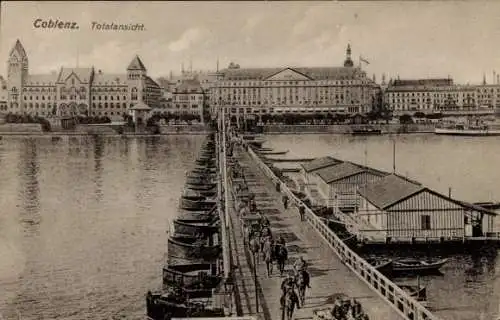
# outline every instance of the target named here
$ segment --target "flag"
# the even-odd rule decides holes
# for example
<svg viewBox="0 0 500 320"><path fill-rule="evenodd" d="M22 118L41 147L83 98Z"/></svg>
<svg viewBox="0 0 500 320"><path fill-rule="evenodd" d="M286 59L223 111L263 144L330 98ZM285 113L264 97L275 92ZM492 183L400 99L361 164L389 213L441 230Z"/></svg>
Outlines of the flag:
<svg viewBox="0 0 500 320"><path fill-rule="evenodd" d="M366 64L370 64L369 61L368 61L360 56L360 61L366 63Z"/></svg>

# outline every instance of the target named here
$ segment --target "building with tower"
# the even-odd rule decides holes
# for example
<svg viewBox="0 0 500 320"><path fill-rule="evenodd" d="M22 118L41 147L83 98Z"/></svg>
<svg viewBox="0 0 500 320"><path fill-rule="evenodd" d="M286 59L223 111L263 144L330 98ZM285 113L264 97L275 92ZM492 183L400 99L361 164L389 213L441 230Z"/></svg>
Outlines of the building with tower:
<svg viewBox="0 0 500 320"><path fill-rule="evenodd" d="M47 74L30 74L28 56L21 42L17 40L9 55L7 66L8 71L6 80L7 94L7 110L3 111L18 114L29 114L43 117L106 116L115 121L123 120L123 114L129 114L131 108L138 104L145 104L154 110L160 107L161 90L159 85L147 75L147 70L140 58L136 55L127 68L125 74L107 74L92 67L83 68L79 67L73 68L61 67L60 71Z"/></svg>
<svg viewBox="0 0 500 320"><path fill-rule="evenodd" d="M343 67L292 67L270 68L242 68L232 62L228 68L221 70L217 73L217 81L210 87L210 105L215 109L222 106L228 108L228 112L235 118L244 118L251 115L291 113L343 113L347 114L366 113L372 110L376 96L380 91L379 86L366 76L366 72L359 67L355 67L351 57L351 48L348 44Z"/></svg>

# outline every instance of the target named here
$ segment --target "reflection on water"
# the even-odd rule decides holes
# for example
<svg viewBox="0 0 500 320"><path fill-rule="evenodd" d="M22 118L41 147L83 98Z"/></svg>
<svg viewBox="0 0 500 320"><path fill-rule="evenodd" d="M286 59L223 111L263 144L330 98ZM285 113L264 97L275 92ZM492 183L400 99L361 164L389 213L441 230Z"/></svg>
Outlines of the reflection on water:
<svg viewBox="0 0 500 320"><path fill-rule="evenodd" d="M161 284L161 270L167 239L168 221L175 217L178 198L184 183L185 173L192 165L204 137L174 136L176 137L134 138L73 137L67 139L53 140L49 138L4 138L0 143L0 262L0 312L5 319L80 319L96 319L127 318L144 313L144 292Z"/></svg>
<svg viewBox="0 0 500 320"><path fill-rule="evenodd" d="M287 158L309 158L329 155L392 172L393 162L393 140L396 140L396 169L398 173L408 176L439 192L447 194L448 188L452 187L452 196L462 200L473 202L486 201L500 201L500 190L497 185L500 180L500 172L498 165L500 150L500 142L497 137L449 137L425 134L414 135L374 136L358 137L343 135L273 135L267 137L269 146L281 151L288 150ZM496 253L490 254L487 250L467 255L456 255L441 269L442 275L431 275L422 277L420 282L427 287L428 299L436 314L444 319L457 320L495 319L499 311L498 307L500 300L500 263ZM416 284L416 278L400 278L394 280Z"/></svg>
<svg viewBox="0 0 500 320"><path fill-rule="evenodd" d="M38 230L38 226L40 222L41 218L39 214L40 203L39 200L39 186L38 179L39 167L37 155L37 147L35 139L27 139L18 146L20 147L19 172L20 182L18 194L18 198L22 205L23 210L20 214L20 219L25 229L25 233L28 235L35 234Z"/></svg>

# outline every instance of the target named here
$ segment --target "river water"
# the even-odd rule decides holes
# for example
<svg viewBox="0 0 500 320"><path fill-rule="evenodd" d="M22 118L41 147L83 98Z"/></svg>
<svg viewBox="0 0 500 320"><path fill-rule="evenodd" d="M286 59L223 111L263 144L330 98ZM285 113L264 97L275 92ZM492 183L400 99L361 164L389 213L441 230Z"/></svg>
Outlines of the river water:
<svg viewBox="0 0 500 320"><path fill-rule="evenodd" d="M0 309L4 319L108 319L130 319L145 313L144 293L149 289L159 287L170 221L175 215L178 198L183 187L185 172L194 166L194 160L203 140L203 136L171 136L164 137L128 139L112 138L65 138L57 142L47 138L4 137L0 144ZM458 138L429 135L396 136L396 171L416 179L441 193L447 193L450 186L454 197L469 201L500 200L500 171L498 167L500 145L496 138ZM500 290L500 264L495 257L483 257L479 255L459 255L443 268L444 276L423 278L422 282L427 286L429 299L443 319L493 319L497 315ZM359 137L332 135L278 135L268 137L270 146L290 150L288 157L313 157L331 155L392 171L392 144L390 136Z"/></svg>
<svg viewBox="0 0 500 320"><path fill-rule="evenodd" d="M66 137L57 142L49 138L4 137L0 142L0 310L4 319L131 319L145 313L145 294L148 289L159 287L170 221L175 216L177 203L184 183L185 172L194 166L194 160L203 140L203 136L171 136L138 139Z"/></svg>
<svg viewBox="0 0 500 320"><path fill-rule="evenodd" d="M500 140L496 137L449 137L430 134L417 134L413 135L373 136L358 137L343 135L269 135L267 145L280 151L289 150L287 154L280 158L310 158L330 155L344 160L348 160L391 172L393 171L393 150L395 142L395 162L396 172L418 181L430 188L447 195L450 187L452 197L469 202L490 201L500 201ZM476 252L469 254L454 255L442 269L442 275L426 276L420 279L421 284L426 286L429 304L437 316L449 320L496 320L500 299L500 259L495 255L485 255ZM416 284L415 278L399 278L396 282ZM281 166L291 166L287 163Z"/></svg>

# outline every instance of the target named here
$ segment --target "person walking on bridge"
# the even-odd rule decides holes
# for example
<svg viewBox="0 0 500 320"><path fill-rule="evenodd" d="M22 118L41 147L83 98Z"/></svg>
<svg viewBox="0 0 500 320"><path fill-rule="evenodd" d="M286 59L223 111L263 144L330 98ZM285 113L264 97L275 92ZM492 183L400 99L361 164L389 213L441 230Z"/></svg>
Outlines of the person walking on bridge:
<svg viewBox="0 0 500 320"><path fill-rule="evenodd" d="M288 203L289 199L287 195L285 195L287 194L283 195L282 200L284 207L285 211L288 207Z"/></svg>
<svg viewBox="0 0 500 320"><path fill-rule="evenodd" d="M299 213L301 221L304 221L305 219L305 208L303 204L300 204L299 207Z"/></svg>

